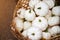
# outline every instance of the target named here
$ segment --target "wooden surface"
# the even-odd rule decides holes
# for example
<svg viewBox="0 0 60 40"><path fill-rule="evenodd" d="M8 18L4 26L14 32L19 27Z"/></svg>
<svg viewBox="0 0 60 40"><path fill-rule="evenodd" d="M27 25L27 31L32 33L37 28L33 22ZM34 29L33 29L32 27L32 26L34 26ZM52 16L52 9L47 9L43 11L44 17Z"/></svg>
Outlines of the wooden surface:
<svg viewBox="0 0 60 40"><path fill-rule="evenodd" d="M0 40L17 40L13 35L10 30L10 25L12 18L13 11L17 2L17 0L0 0Z"/></svg>

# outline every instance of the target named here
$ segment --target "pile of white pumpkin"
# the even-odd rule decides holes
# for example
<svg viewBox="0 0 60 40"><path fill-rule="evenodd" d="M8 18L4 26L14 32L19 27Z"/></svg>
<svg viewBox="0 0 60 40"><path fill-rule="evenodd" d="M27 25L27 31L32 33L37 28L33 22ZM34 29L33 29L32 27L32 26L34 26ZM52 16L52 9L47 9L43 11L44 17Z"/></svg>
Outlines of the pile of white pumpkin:
<svg viewBox="0 0 60 40"><path fill-rule="evenodd" d="M29 7L31 8L27 10L24 9L24 8L21 8L17 11L17 17L14 18L14 22L17 24L15 26L19 33L21 33L22 30L25 30L22 32L22 34L24 37L28 37L29 39L31 39L31 40L39 40L39 39L44 38L44 39L50 39L51 38L51 36L55 36L57 33L60 33L59 18L60 17L60 6L55 6L55 0L42 0L41 2L40 0L31 0L29 1ZM23 20L23 19L25 19ZM24 20L26 20L24 21Z"/></svg>

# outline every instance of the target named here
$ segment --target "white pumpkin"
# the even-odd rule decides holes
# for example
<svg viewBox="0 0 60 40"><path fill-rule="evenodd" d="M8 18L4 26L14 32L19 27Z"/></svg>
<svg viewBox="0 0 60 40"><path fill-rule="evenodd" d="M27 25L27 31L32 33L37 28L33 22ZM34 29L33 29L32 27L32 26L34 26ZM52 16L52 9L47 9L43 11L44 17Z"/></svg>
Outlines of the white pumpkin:
<svg viewBox="0 0 60 40"><path fill-rule="evenodd" d="M43 31L46 30L47 26L48 28L48 23L46 18L42 17L36 17L34 21L32 23L33 28L34 27L38 27L39 28Z"/></svg>
<svg viewBox="0 0 60 40"><path fill-rule="evenodd" d="M49 11L49 7L48 6L45 2L42 1L36 4L34 9L36 13L36 15L43 16L47 15L48 11Z"/></svg>
<svg viewBox="0 0 60 40"><path fill-rule="evenodd" d="M32 25L32 23L28 21L25 21L24 24L24 30L25 30L31 27Z"/></svg>
<svg viewBox="0 0 60 40"><path fill-rule="evenodd" d="M22 20L17 17L15 17L13 21L14 21L16 29L17 29L19 33L22 31L23 27L23 20Z"/></svg>
<svg viewBox="0 0 60 40"><path fill-rule="evenodd" d="M53 26L53 27L48 29L48 33L49 31L52 36L53 36L57 34L58 33L60 33L60 26Z"/></svg>
<svg viewBox="0 0 60 40"><path fill-rule="evenodd" d="M55 3L55 0L43 0L47 5L48 3L48 5L50 9L54 7Z"/></svg>
<svg viewBox="0 0 60 40"><path fill-rule="evenodd" d="M25 9L24 8L20 8L19 10L18 8L17 15L18 17L22 19L23 18L24 18Z"/></svg>
<svg viewBox="0 0 60 40"><path fill-rule="evenodd" d="M48 20L48 24L51 26L58 25L59 23L59 16L52 16L54 17L50 17Z"/></svg>
<svg viewBox="0 0 60 40"><path fill-rule="evenodd" d="M25 15L24 15L26 20L29 21L33 21L35 18L35 12L31 9L29 9L25 11Z"/></svg>
<svg viewBox="0 0 60 40"><path fill-rule="evenodd" d="M38 40L42 38L42 32L39 28L35 27L31 27L30 29L29 27L27 34L29 39L34 40Z"/></svg>
<svg viewBox="0 0 60 40"><path fill-rule="evenodd" d="M43 38L47 40L51 38L51 34L48 32L43 32Z"/></svg>
<svg viewBox="0 0 60 40"><path fill-rule="evenodd" d="M52 12L54 15L59 16L60 16L60 6L55 6L57 7L53 7Z"/></svg>
<svg viewBox="0 0 60 40"><path fill-rule="evenodd" d="M30 8L34 8L35 5L41 1L39 0L30 0L29 3Z"/></svg>

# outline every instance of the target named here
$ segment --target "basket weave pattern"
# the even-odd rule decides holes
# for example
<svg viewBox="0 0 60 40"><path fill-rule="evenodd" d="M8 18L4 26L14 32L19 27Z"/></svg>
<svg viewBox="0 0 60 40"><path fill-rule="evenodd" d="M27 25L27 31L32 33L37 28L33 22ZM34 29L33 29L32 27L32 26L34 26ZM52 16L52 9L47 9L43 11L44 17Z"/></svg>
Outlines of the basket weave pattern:
<svg viewBox="0 0 60 40"><path fill-rule="evenodd" d="M17 14L17 10L23 7L26 9L29 9L28 5L29 6L26 2L29 2L29 0L19 0L14 10L13 16L13 20L17 15L15 14ZM11 31L15 37L19 40L29 40L29 39L24 37L21 33L19 33L15 27L15 23L12 21L11 27ZM60 35L58 35L56 36L51 38L50 40L60 40ZM23 4L27 5L27 7L23 6ZM44 40L43 38L42 40Z"/></svg>

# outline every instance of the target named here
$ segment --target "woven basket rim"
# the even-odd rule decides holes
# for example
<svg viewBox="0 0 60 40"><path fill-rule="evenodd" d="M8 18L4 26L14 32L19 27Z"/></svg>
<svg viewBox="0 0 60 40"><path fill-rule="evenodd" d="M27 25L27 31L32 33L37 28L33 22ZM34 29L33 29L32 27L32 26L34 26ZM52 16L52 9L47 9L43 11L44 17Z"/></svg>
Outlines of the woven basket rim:
<svg viewBox="0 0 60 40"><path fill-rule="evenodd" d="M18 32L14 25L13 21L12 20L11 27L11 31L14 36L19 40L29 40L29 39L24 37L21 33ZM13 15L13 20L16 16L17 11L20 7L19 8L20 2L22 0L19 0L17 3L16 7L15 7ZM49 40L59 37L60 37L60 35L55 35L57 36L53 37L50 39Z"/></svg>

